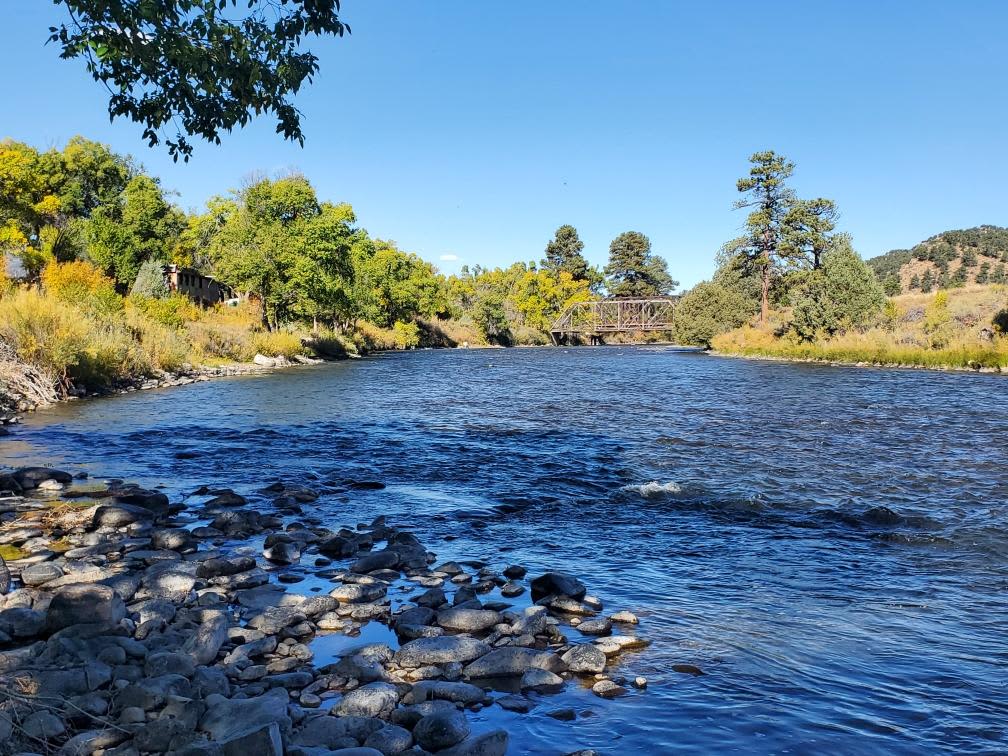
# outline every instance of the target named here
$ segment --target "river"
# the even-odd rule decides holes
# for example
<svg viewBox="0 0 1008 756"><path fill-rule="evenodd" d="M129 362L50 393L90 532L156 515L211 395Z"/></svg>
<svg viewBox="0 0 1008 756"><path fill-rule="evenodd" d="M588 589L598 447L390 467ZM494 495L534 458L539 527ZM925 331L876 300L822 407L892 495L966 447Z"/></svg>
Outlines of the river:
<svg viewBox="0 0 1008 756"><path fill-rule="evenodd" d="M588 746L609 753L713 752L838 753L1004 752L1008 747L1008 564L1008 407L1004 377L737 360L656 347L598 348L428 351L400 353L62 405L35 413L0 443L0 464L46 463L165 486L174 496L206 483L250 492L279 476L289 480L341 477L384 481L388 488L322 497L311 511L332 528L387 513L395 522L411 524L440 558L479 557L500 568L510 563L574 572L608 608L636 611L650 648L623 656L619 673L648 678L648 689L608 702L573 684L525 716L488 708L474 718L509 728L513 753L561 753ZM567 705L583 713L575 722L559 722L540 713ZM675 664L696 664L704 675L677 674Z"/></svg>

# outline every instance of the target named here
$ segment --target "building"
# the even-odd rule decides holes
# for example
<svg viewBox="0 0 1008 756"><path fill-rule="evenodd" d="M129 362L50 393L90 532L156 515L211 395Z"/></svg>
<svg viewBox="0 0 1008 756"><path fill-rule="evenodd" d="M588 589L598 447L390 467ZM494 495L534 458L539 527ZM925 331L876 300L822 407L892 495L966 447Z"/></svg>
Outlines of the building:
<svg viewBox="0 0 1008 756"><path fill-rule="evenodd" d="M185 295L202 306L210 306L230 300L235 298L235 293L231 288L211 277L203 275L194 269L182 267L175 264L168 264L164 268L165 280L170 292Z"/></svg>

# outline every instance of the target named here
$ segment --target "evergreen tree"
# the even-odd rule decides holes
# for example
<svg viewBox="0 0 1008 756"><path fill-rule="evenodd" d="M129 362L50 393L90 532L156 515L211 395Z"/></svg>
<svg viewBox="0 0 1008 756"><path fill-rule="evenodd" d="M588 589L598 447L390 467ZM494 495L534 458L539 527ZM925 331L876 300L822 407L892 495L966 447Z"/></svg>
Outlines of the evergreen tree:
<svg viewBox="0 0 1008 756"><path fill-rule="evenodd" d="M132 295L154 299L160 299L169 296L169 291L164 273L165 263L157 258L148 258L141 266L130 291Z"/></svg>
<svg viewBox="0 0 1008 756"><path fill-rule="evenodd" d="M666 261L661 257L653 254L650 241L646 235L636 231L629 231L621 234L613 240L610 246L610 260L604 271L607 278L607 289L612 296L621 297L648 297L670 295L679 285L669 274Z"/></svg>
<svg viewBox="0 0 1008 756"><path fill-rule="evenodd" d="M736 209L750 208L750 212L746 220L746 234L726 244L726 251L740 260L746 272L760 280L761 323L765 324L768 316L771 285L774 278L790 262L801 255L788 233L787 218L796 197L785 182L793 174L794 164L771 150L752 154L750 174L737 182L737 191L748 196L735 202Z"/></svg>
<svg viewBox="0 0 1008 756"><path fill-rule="evenodd" d="M740 326L755 312L754 301L740 293L716 282L703 281L681 297L675 308L675 336L678 343L709 347L713 338L718 335Z"/></svg>
<svg viewBox="0 0 1008 756"><path fill-rule="evenodd" d="M935 278L932 271L929 267L923 275L920 282L920 288L921 292L926 294L931 292L935 284Z"/></svg>
<svg viewBox="0 0 1008 756"><path fill-rule="evenodd" d="M976 283L981 284L986 284L989 280L990 270L991 266L989 262L986 261L981 264L975 279Z"/></svg>
<svg viewBox="0 0 1008 756"><path fill-rule="evenodd" d="M853 249L848 236L840 235L823 256L821 269L811 271L798 291L793 314L792 326L801 339L812 340L820 333L832 334L843 328L864 327L881 310L886 300L882 287L874 273Z"/></svg>
<svg viewBox="0 0 1008 756"><path fill-rule="evenodd" d="M783 247L789 256L797 260L804 256L815 270L821 266L821 257L828 247L838 214L835 203L829 199L818 198L811 200L795 199L791 204L783 220Z"/></svg>
<svg viewBox="0 0 1008 756"><path fill-rule="evenodd" d="M911 278L909 284L909 288L911 291L916 290L921 288L921 280L919 274L914 274Z"/></svg>
<svg viewBox="0 0 1008 756"><path fill-rule="evenodd" d="M583 255L584 244L580 238L576 229L570 225L562 225L556 230L554 238L548 242L545 251L545 257L540 263L542 268L557 276L562 271L566 271L576 280L590 280L589 266Z"/></svg>

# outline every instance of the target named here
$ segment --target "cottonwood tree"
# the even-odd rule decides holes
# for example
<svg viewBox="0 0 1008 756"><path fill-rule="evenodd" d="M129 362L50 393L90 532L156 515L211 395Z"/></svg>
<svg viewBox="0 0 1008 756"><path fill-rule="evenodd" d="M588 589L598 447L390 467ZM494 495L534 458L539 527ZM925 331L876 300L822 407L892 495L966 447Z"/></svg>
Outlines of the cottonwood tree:
<svg viewBox="0 0 1008 756"><path fill-rule="evenodd" d="M607 280L607 289L612 296L621 297L637 297L660 296L671 294L679 284L669 274L666 261L660 256L653 254L650 241L644 234L636 231L628 231L617 236L610 245L610 259L604 270Z"/></svg>
<svg viewBox="0 0 1008 756"><path fill-rule="evenodd" d="M301 46L309 38L345 35L351 30L339 17L339 0L180 0L141 2L134 0L55 0L67 10L67 21L50 28L50 41L59 44L62 59L83 58L87 71L109 91L109 118L125 117L141 125L150 147L163 141L173 159L188 160L194 150L187 137L196 136L219 145L221 132L246 125L254 115L271 114L277 118L276 131L289 140L304 144L300 113L290 98L319 71L318 57ZM174 137L164 136L165 130L174 130Z"/></svg>
<svg viewBox="0 0 1008 756"><path fill-rule="evenodd" d="M761 324L765 324L768 318L770 289L774 276L801 255L788 240L787 217L795 199L793 192L785 182L793 174L794 164L772 151L754 153L749 160L752 164L749 176L739 179L736 189L747 196L735 203L736 209L750 209L745 226L745 234L725 245L725 252L739 261L746 272L760 279Z"/></svg>

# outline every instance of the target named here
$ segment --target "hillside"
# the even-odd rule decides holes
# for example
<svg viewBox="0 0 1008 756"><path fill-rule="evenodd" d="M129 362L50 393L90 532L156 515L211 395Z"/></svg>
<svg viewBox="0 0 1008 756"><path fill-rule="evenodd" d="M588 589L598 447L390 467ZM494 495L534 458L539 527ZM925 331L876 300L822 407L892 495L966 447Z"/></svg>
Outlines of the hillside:
<svg viewBox="0 0 1008 756"><path fill-rule="evenodd" d="M970 229L947 231L926 239L910 249L894 250L867 261L882 282L890 295L917 292L927 293L937 289L955 288L970 284L1008 283L1008 228L985 225Z"/></svg>

